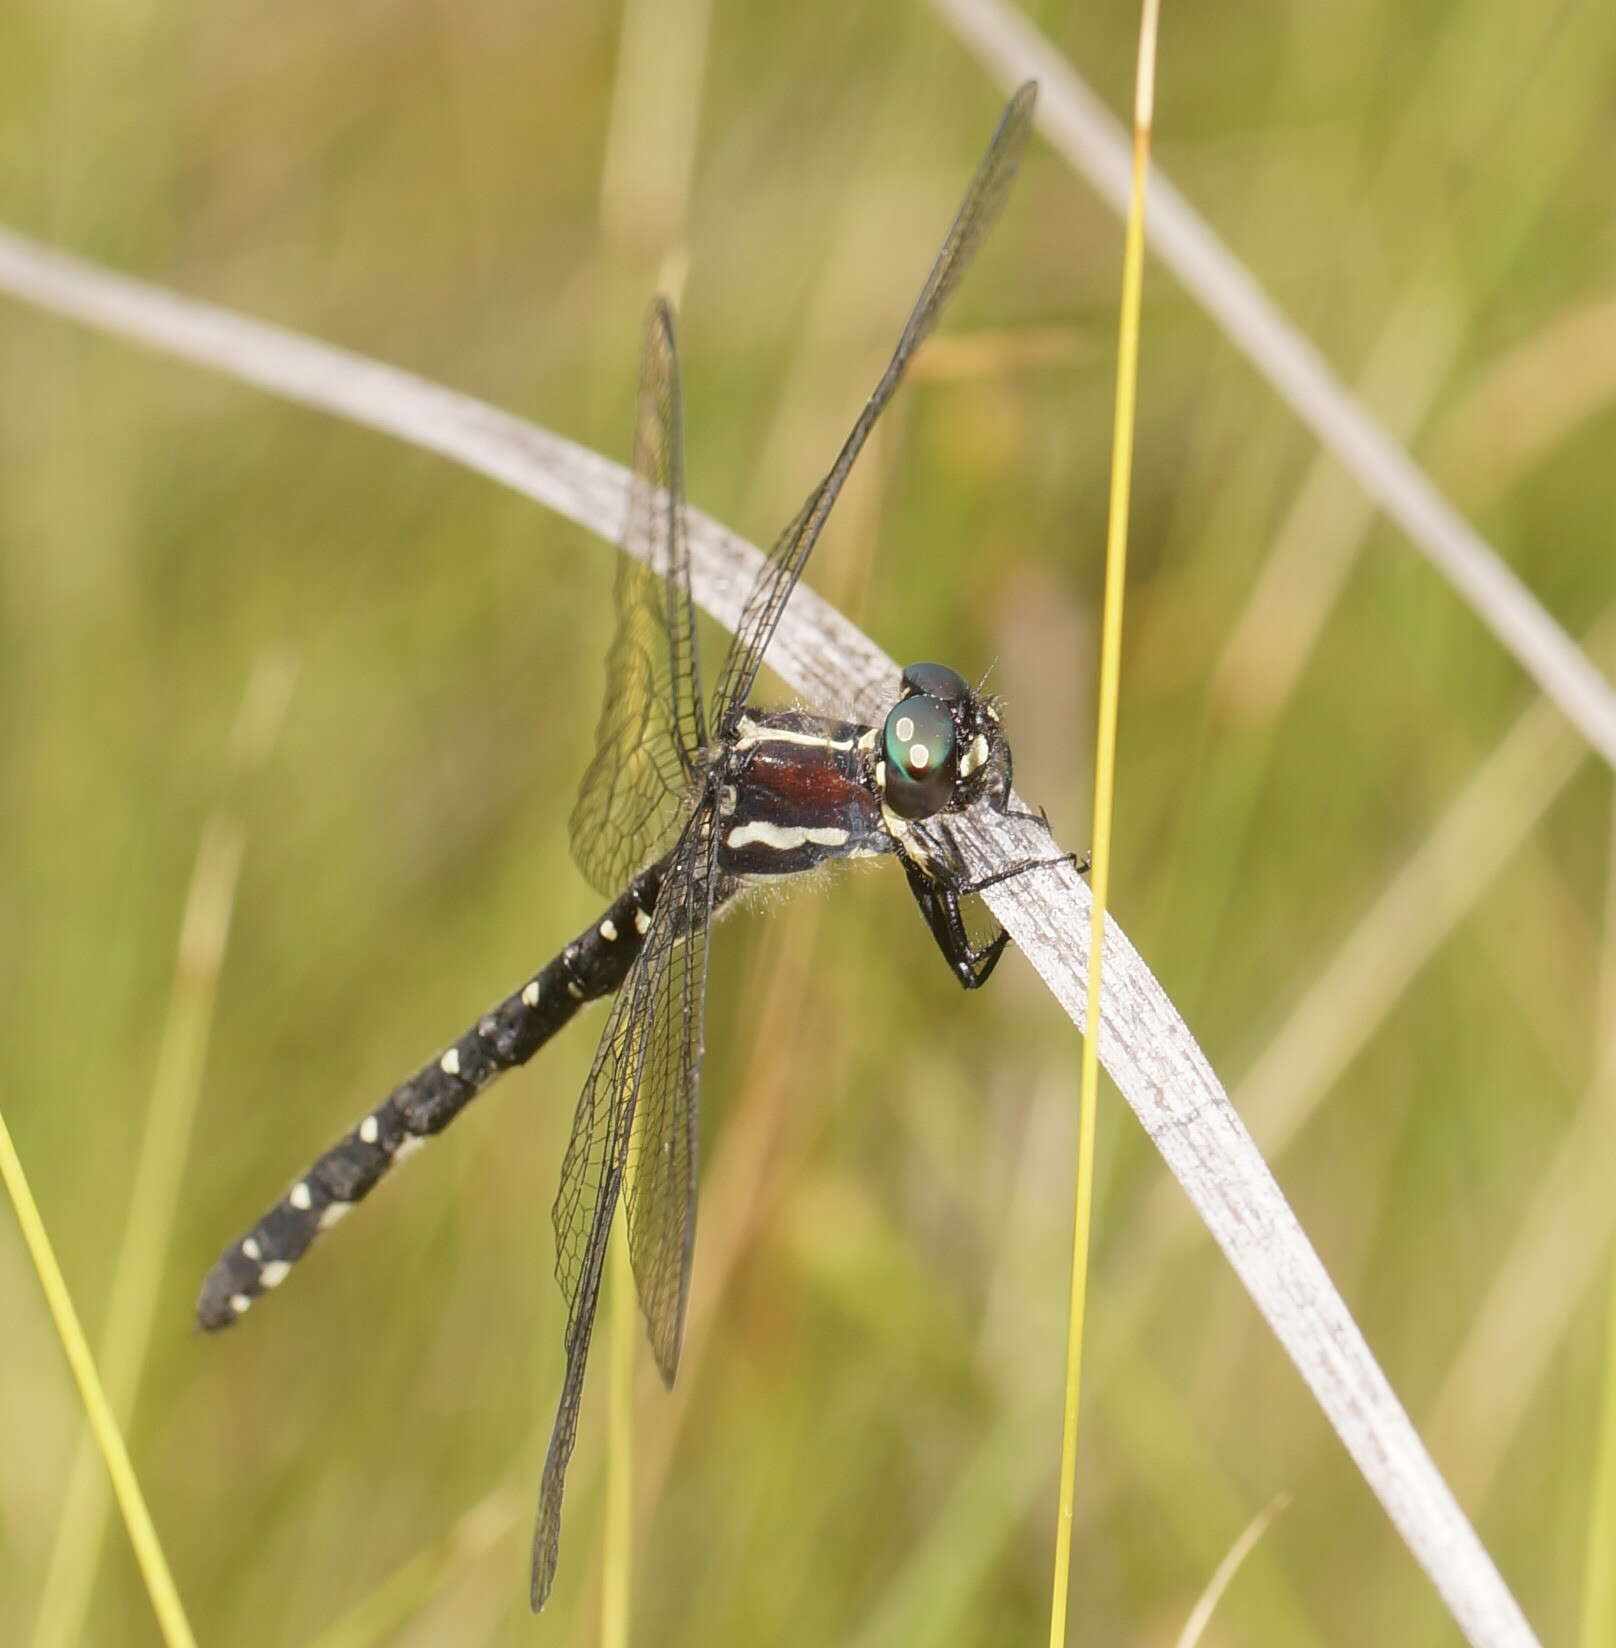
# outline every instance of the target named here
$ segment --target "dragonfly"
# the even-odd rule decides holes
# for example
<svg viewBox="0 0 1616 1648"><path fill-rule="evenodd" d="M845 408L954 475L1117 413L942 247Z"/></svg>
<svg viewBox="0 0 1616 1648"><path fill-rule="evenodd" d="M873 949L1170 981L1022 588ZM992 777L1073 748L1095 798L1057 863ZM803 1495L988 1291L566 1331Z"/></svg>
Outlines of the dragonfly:
<svg viewBox="0 0 1616 1648"><path fill-rule="evenodd" d="M962 987L985 983L1009 938L994 922L985 933L973 897L995 882L1058 859L1027 861L977 881L927 823L980 803L1011 813L1011 757L996 703L943 664L911 664L879 727L793 709L762 711L749 702L770 639L862 447L1003 205L1031 129L1036 87L1028 82L1007 103L884 372L828 472L774 544L748 593L709 704L703 697L684 504L682 403L673 311L662 298L651 306L644 339L629 500L614 586L616 623L594 751L569 822L572 852L586 879L611 902L587 929L369 1112L220 1257L201 1287L196 1320L207 1331L231 1326L403 1159L448 1125L500 1073L523 1064L590 1001L613 1000L573 1121L553 1210L557 1278L566 1303L565 1371L542 1479L532 1552L531 1603L540 1610L556 1576L565 1474L575 1443L588 1354L614 1217L625 1202L631 1267L653 1357L669 1386L679 1365L693 1255L697 1178L697 1120L710 928L715 915L750 889L845 859L895 855L933 939Z"/></svg>

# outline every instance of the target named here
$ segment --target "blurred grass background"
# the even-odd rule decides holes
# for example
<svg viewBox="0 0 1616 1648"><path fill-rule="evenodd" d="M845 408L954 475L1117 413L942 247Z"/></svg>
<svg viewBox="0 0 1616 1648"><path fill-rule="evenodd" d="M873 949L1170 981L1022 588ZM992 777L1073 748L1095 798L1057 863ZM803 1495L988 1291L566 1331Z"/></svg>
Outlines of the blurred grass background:
<svg viewBox="0 0 1616 1648"><path fill-rule="evenodd" d="M591 1642L595 1636L605 1360L585 1412L555 1602L536 1626L525 1611L528 1523L561 1364L547 1209L597 1017L507 1080L234 1334L203 1342L188 1315L204 1267L315 1150L592 915L564 830L595 719L613 562L597 541L443 462L5 304L0 306L0 1091L93 1339L105 1315L170 1006L181 921L207 821L225 804L245 843L189 1162L166 1255L130 1442L202 1640L230 1644ZM1610 785L1445 586L1374 519L1210 325L1160 275L1147 280L1115 907L1235 1092L1379 1356L1546 1642L1576 1634L1605 1356L1613 1151ZM67 250L416 369L626 459L641 314L658 281L681 283L691 499L766 543L823 470L884 359L1001 99L925 8L541 3L132 5L10 0L0 52L0 217ZM1077 1049L1023 962L962 1000L892 875L871 870L726 923L714 952L694 1320L676 1396L640 1378L636 1641L992 1644L1039 1639L1047 1606ZM1167 8L1158 99L1158 160L1575 635L1616 599L1616 239L1610 209L1616 18L1598 4ZM1002 225L866 456L809 576L897 657L942 657L1005 693L1022 788L1082 847L1121 229L1037 142ZM1282 1489L1295 1496L1223 1599L1209 1643L1452 1643L1453 1627L1126 1113L1105 1110L1074 1582L1074 1641L1167 1644L1239 1530ZM10 1218L0 1220L0 1641L33 1642L83 1420ZM1131 93L1135 8L1035 9L1116 110ZM156 1640L121 1529L110 1528L81 1640L112 1645ZM244 773L231 739L250 680L297 670L281 730Z"/></svg>

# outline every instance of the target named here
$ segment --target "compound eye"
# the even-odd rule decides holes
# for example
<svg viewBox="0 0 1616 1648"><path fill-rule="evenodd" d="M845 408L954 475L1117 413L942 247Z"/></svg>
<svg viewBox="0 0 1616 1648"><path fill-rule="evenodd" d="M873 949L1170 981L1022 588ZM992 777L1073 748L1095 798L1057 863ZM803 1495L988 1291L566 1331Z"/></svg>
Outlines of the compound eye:
<svg viewBox="0 0 1616 1648"><path fill-rule="evenodd" d="M924 695L947 701L966 697L970 690L964 678L948 667L937 663L921 662L911 665L903 671L901 685L902 696Z"/></svg>
<svg viewBox="0 0 1616 1648"><path fill-rule="evenodd" d="M884 794L887 806L899 816L908 819L925 818L945 808L952 795L957 773L957 733L947 705L936 697L917 695L903 700L889 712L884 725Z"/></svg>

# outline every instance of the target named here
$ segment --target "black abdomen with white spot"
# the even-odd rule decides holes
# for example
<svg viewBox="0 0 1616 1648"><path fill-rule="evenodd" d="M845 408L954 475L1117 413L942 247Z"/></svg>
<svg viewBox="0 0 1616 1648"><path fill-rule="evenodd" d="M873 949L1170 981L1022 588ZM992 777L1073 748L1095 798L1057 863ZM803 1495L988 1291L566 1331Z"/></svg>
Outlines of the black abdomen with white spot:
<svg viewBox="0 0 1616 1648"><path fill-rule="evenodd" d="M663 862L643 871L597 921L519 989L493 1008L444 1052L408 1078L299 1178L278 1203L222 1255L204 1281L197 1307L197 1324L209 1331L230 1325L261 1295L276 1286L322 1231L338 1221L384 1177L390 1168L453 1120L499 1073L523 1064L571 1019L582 1004L615 993L638 954L666 871Z"/></svg>

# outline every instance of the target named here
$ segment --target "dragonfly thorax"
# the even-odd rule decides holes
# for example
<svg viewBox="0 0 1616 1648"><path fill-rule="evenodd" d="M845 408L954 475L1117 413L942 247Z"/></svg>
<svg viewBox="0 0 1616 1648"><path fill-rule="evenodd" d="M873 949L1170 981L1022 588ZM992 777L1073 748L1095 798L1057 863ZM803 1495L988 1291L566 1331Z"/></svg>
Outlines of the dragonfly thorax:
<svg viewBox="0 0 1616 1648"><path fill-rule="evenodd" d="M718 807L718 860L721 873L746 881L770 880L811 870L834 859L872 856L897 850L883 823L880 795L873 779L876 729L796 710L766 712L749 709L738 721L732 741L720 756Z"/></svg>

